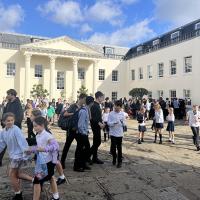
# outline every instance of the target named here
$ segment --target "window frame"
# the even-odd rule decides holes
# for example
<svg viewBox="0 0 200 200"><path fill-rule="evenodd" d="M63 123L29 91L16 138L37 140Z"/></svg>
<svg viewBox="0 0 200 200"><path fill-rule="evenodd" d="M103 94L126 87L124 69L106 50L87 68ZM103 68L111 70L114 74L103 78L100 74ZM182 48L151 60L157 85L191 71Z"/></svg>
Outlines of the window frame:
<svg viewBox="0 0 200 200"><path fill-rule="evenodd" d="M185 74L192 73L192 56L188 56L184 57L184 72ZM187 66L186 60L187 58L191 58L191 66ZM189 68L188 69L188 67L189 67ZM190 70L189 71L189 69L190 69Z"/></svg>
<svg viewBox="0 0 200 200"><path fill-rule="evenodd" d="M112 70L112 82L118 82L119 80L119 71L117 70ZM116 72L116 74L113 73ZM116 79L116 80L113 79L117 78Z"/></svg>
<svg viewBox="0 0 200 200"><path fill-rule="evenodd" d="M135 69L132 69L131 72L131 80L134 81L136 80L136 76L135 71L136 73ZM134 72L134 73L133 74L133 72ZM134 76L133 77L133 75L134 75Z"/></svg>
<svg viewBox="0 0 200 200"><path fill-rule="evenodd" d="M83 68L78 68L78 80L85 80L85 69Z"/></svg>
<svg viewBox="0 0 200 200"><path fill-rule="evenodd" d="M105 69L99 69L98 81L99 80L100 81L104 81L105 79ZM103 74L100 73L101 71Z"/></svg>
<svg viewBox="0 0 200 200"><path fill-rule="evenodd" d="M158 78L163 78L164 76L164 63L162 62L160 63L158 63ZM160 70L161 72L160 67L162 64L162 77L160 72Z"/></svg>
<svg viewBox="0 0 200 200"><path fill-rule="evenodd" d="M40 64L36 64L35 66L34 73L34 77L37 78L42 78L43 76L43 66ZM38 68L37 70L37 67L42 67L40 69ZM41 71L41 75L40 73ZM37 72L39 73L36 73ZM36 76L37 75L39 76Z"/></svg>
<svg viewBox="0 0 200 200"><path fill-rule="evenodd" d="M139 75L138 73L139 79L139 80L143 80L144 79L143 68L141 66L139 69Z"/></svg>
<svg viewBox="0 0 200 200"><path fill-rule="evenodd" d="M200 22L199 22L195 24L195 30L200 30Z"/></svg>
<svg viewBox="0 0 200 200"><path fill-rule="evenodd" d="M170 60L170 75L172 76L177 75L177 63L176 59L172 60ZM173 61L176 65L173 65L172 67L172 63ZM175 73L173 71L174 68ZM176 67L174 67L174 66L175 66ZM172 72L173 72L173 73L172 74Z"/></svg>
<svg viewBox="0 0 200 200"><path fill-rule="evenodd" d="M57 90L61 90L65 89L65 72L63 71L57 71L57 75L56 80L57 85L56 86ZM61 77L62 74L63 77Z"/></svg>
<svg viewBox="0 0 200 200"><path fill-rule="evenodd" d="M152 67L153 66L149 65L147 67L147 78L151 80L152 78L153 80L153 76Z"/></svg>
<svg viewBox="0 0 200 200"><path fill-rule="evenodd" d="M7 66L6 71L6 76L9 77L15 77L16 73L16 63L12 62L8 62L6 68Z"/></svg>
<svg viewBox="0 0 200 200"><path fill-rule="evenodd" d="M172 35L170 36L172 41L173 40L174 40L180 37L180 31L176 31L170 34ZM176 34L177 34L177 35L176 36Z"/></svg>
<svg viewBox="0 0 200 200"><path fill-rule="evenodd" d="M118 94L118 92L117 91L113 91L112 93L111 91L111 98L113 102L117 100ZM113 98L114 95L112 94L117 94L115 96L117 97Z"/></svg>
<svg viewBox="0 0 200 200"><path fill-rule="evenodd" d="M177 98L177 94L176 89L173 89L169 90L169 93L170 99L175 98ZM175 92L176 95L172 97L171 93L172 95L172 92Z"/></svg>

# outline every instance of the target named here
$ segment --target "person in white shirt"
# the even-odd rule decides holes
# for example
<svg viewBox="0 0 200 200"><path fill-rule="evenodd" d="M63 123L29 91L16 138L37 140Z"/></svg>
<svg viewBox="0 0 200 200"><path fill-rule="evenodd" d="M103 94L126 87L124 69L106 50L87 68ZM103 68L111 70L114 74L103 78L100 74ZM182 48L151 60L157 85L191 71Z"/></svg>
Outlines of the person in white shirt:
<svg viewBox="0 0 200 200"><path fill-rule="evenodd" d="M168 113L169 113L166 119L167 119L168 122L167 129L166 129L169 133L169 142L172 142L172 144L175 144L174 133L174 122L175 120L174 109L171 107L168 108Z"/></svg>
<svg viewBox="0 0 200 200"><path fill-rule="evenodd" d="M199 143L199 134L200 118L200 110L199 112L198 107L197 105L193 105L192 110L187 112L186 121L186 123L189 123L189 127L190 126L193 133L193 142L195 146L196 144L197 150L198 151L200 150Z"/></svg>
<svg viewBox="0 0 200 200"><path fill-rule="evenodd" d="M154 116L156 124L155 134L155 138L154 143L156 143L157 138L157 134L159 134L160 139L159 144L162 144L162 135L161 130L162 130L164 126L163 127L164 119L163 112L159 103L157 103L154 105L155 111L155 116Z"/></svg>
<svg viewBox="0 0 200 200"><path fill-rule="evenodd" d="M105 143L108 135L108 141L109 139L109 127L107 123L108 122L108 118L110 111L110 107L109 109L108 107L104 109L104 112L102 116L103 124L104 122L105 126L103 129L104 133L104 141Z"/></svg>
<svg viewBox="0 0 200 200"><path fill-rule="evenodd" d="M118 162L117 166L119 169L122 165L122 144L123 132L123 128L125 120L125 118L122 112L121 113L122 106L122 102L120 101L116 101L114 105L114 111L110 112L109 116L108 117L108 122L107 122L109 126L109 132L111 139L111 151L113 158L113 165L116 165L116 158ZM118 152L116 155L116 148Z"/></svg>

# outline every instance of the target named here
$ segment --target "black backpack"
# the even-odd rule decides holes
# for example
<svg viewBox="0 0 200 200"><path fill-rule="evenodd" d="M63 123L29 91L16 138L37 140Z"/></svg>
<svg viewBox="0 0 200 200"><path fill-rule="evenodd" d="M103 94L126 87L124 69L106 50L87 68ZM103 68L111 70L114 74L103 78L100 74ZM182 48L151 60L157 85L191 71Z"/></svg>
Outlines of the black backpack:
<svg viewBox="0 0 200 200"><path fill-rule="evenodd" d="M58 126L63 130L68 130L68 125L69 127L68 123L69 119L71 116L65 117L64 115L65 111L63 111L60 115L58 121Z"/></svg>

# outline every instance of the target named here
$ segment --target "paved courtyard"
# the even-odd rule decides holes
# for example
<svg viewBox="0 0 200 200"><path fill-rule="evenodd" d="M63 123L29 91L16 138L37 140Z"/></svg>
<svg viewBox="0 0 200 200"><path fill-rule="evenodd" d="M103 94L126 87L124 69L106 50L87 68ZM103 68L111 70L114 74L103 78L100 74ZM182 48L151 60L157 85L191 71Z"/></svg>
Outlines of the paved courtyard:
<svg viewBox="0 0 200 200"><path fill-rule="evenodd" d="M74 157L75 143L71 147L66 164L65 174L68 180L66 184L59 186L60 195L62 200L200 200L200 156L193 146L190 128L182 125L182 122L177 122L176 133L176 145L168 144L167 140L168 133L164 131L164 140L163 145L153 144L154 134L151 129L151 121L147 123L148 131L145 136L145 141L142 145L137 144L137 123L132 120L128 120L128 131L125 135L123 143L123 152L124 158L122 168L118 169L112 165L112 157L108 154L109 150L110 142L102 143L99 157L106 162L104 165L92 165L92 170L82 173L77 173L72 170ZM4 159L4 166L0 170L0 200L10 200L13 194L6 174L8 159ZM62 147L65 140L65 133L57 128L51 128ZM31 183L23 183L24 193L25 200L31 200L32 192ZM42 200L48 199L49 193L49 185L45 184ZM33 166L26 170L31 173L33 170Z"/></svg>

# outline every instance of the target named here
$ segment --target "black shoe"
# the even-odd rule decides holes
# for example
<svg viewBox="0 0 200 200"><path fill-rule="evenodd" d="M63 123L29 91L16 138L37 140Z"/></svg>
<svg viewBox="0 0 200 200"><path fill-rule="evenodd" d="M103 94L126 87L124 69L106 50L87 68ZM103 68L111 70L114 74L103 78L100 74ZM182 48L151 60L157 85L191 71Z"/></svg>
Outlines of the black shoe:
<svg viewBox="0 0 200 200"><path fill-rule="evenodd" d="M117 164L117 168L121 168L122 167L122 163L121 162Z"/></svg>
<svg viewBox="0 0 200 200"><path fill-rule="evenodd" d="M23 200L22 193L22 192L19 194L15 194L15 195L12 200Z"/></svg>
<svg viewBox="0 0 200 200"><path fill-rule="evenodd" d="M84 172L84 168L73 168L74 171L79 172Z"/></svg>
<svg viewBox="0 0 200 200"><path fill-rule="evenodd" d="M87 165L85 165L84 169L87 170L92 170L90 169L92 168Z"/></svg>
<svg viewBox="0 0 200 200"><path fill-rule="evenodd" d="M58 178L56 182L58 186L59 185L64 184L66 182L66 178L62 179L63 178Z"/></svg>
<svg viewBox="0 0 200 200"><path fill-rule="evenodd" d="M93 163L98 164L104 164L104 162L97 158L96 160L93 160Z"/></svg>
<svg viewBox="0 0 200 200"><path fill-rule="evenodd" d="M160 141L159 144L162 144L162 141Z"/></svg>
<svg viewBox="0 0 200 200"><path fill-rule="evenodd" d="M2 167L2 162L0 162L0 167Z"/></svg>
<svg viewBox="0 0 200 200"><path fill-rule="evenodd" d="M138 144L142 144L140 138L138 141Z"/></svg>
<svg viewBox="0 0 200 200"><path fill-rule="evenodd" d="M200 151L200 147L198 145L197 150L198 151Z"/></svg>
<svg viewBox="0 0 200 200"><path fill-rule="evenodd" d="M141 142L144 142L144 139L142 137Z"/></svg>

